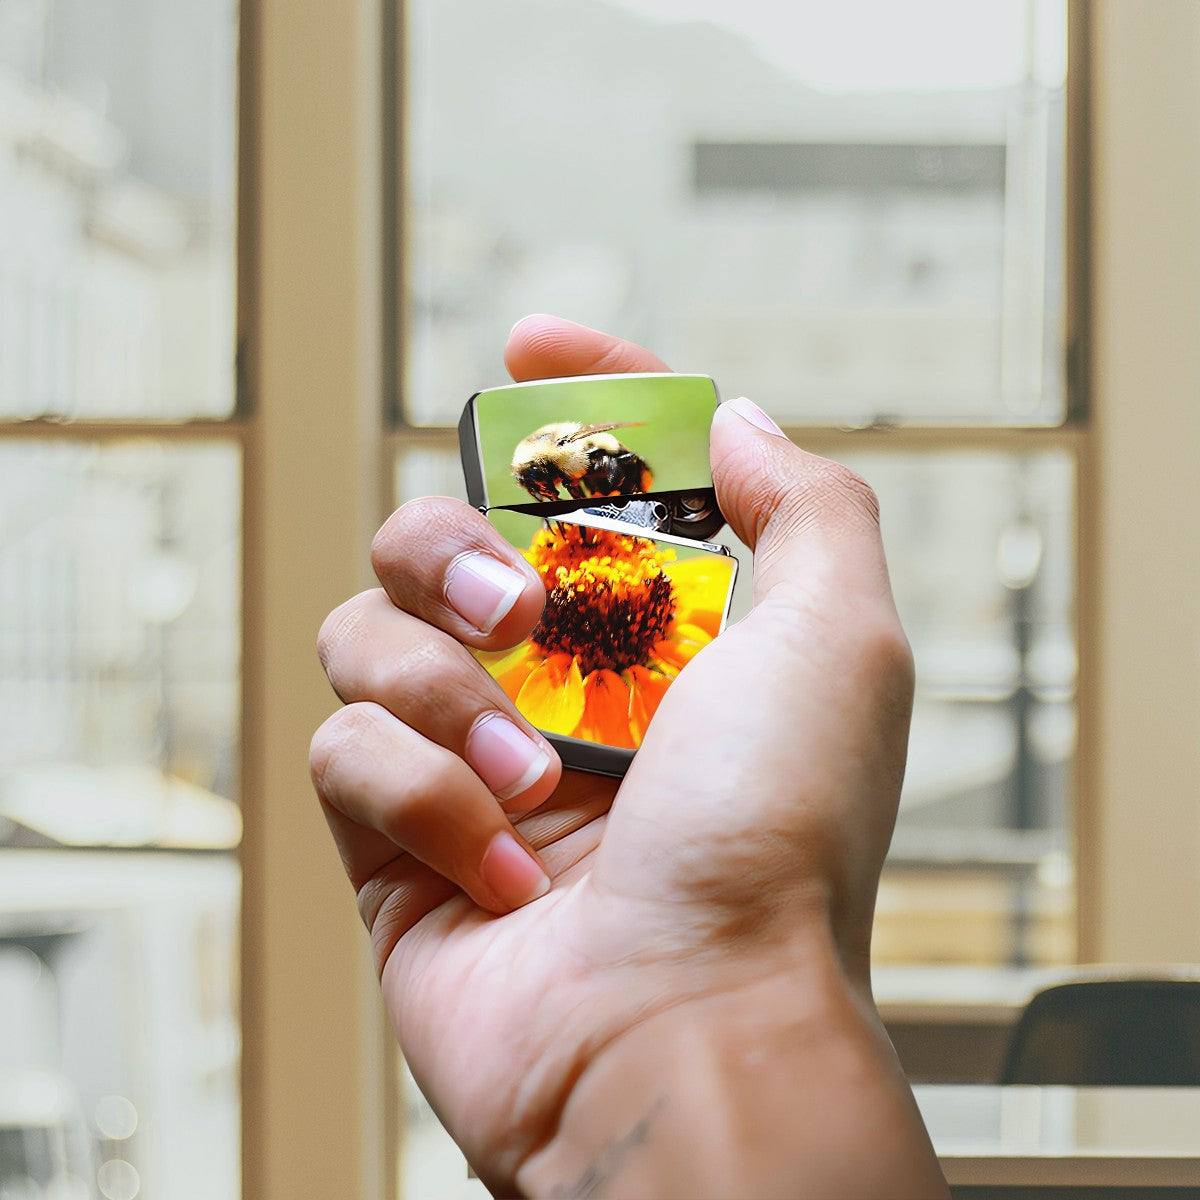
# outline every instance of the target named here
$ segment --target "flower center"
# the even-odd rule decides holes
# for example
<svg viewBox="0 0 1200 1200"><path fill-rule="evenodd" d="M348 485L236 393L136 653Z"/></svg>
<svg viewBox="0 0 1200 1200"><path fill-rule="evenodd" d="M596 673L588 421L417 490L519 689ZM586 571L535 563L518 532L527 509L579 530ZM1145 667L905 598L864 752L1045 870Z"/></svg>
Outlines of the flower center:
<svg viewBox="0 0 1200 1200"><path fill-rule="evenodd" d="M618 672L647 661L652 647L665 636L675 612L675 595L663 565L671 560L670 554L659 551L651 541L609 531L576 526L550 526L535 537L527 555L548 589L546 607L530 638L547 654L566 653L578 658L581 675L603 667Z"/></svg>

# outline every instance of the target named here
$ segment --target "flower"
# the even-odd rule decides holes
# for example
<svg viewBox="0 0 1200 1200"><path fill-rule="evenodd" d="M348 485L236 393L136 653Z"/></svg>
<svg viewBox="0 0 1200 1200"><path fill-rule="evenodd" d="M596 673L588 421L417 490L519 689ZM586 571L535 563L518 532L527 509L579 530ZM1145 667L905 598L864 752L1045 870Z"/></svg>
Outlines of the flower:
<svg viewBox="0 0 1200 1200"><path fill-rule="evenodd" d="M542 616L527 641L510 652L477 652L477 657L531 723L544 731L623 748L637 748L660 701L679 672L720 630L731 574L731 559L705 553L679 561L672 547L661 548L649 539L608 530L554 523L537 532L525 556L542 578L548 594Z"/></svg>

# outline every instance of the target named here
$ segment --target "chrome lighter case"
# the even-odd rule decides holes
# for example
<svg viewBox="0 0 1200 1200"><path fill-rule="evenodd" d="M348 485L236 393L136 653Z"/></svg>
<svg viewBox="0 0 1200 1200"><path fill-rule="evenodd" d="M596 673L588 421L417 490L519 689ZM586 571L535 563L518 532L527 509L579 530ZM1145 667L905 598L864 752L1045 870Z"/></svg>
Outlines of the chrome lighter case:
<svg viewBox="0 0 1200 1200"><path fill-rule="evenodd" d="M513 650L475 654L527 718L545 734L568 767L616 776L625 774L658 703L693 656L725 626L738 565L727 548L708 540L725 524L716 502L709 465L709 429L719 396L709 376L665 374L587 376L512 384L478 392L467 401L458 430L468 498L537 569L547 587L547 607L529 639Z"/></svg>

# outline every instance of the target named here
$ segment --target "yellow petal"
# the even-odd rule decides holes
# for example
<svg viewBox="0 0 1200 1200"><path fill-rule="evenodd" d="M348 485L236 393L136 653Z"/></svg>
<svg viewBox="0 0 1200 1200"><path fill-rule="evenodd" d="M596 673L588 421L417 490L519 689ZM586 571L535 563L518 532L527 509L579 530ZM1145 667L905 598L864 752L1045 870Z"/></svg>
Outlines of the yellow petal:
<svg viewBox="0 0 1200 1200"><path fill-rule="evenodd" d="M715 637L720 631L724 613L723 606L720 610L711 609L685 608L681 606L677 611L677 617L685 623L696 626L704 630L710 640Z"/></svg>
<svg viewBox="0 0 1200 1200"><path fill-rule="evenodd" d="M530 673L516 698L517 709L534 725L547 732L572 736L582 717L584 709L584 687L577 660L565 654L557 654L547 659Z"/></svg>
<svg viewBox="0 0 1200 1200"><path fill-rule="evenodd" d="M672 680L663 674L635 665L627 671L631 681L629 696L628 722L636 746L640 746L647 727Z"/></svg>
<svg viewBox="0 0 1200 1200"><path fill-rule="evenodd" d="M700 650L712 640L704 631L695 626L685 625L675 625L667 637L656 644L652 652L653 656L663 663L678 670L682 669Z"/></svg>
<svg viewBox="0 0 1200 1200"><path fill-rule="evenodd" d="M677 616L682 621L700 626L713 638L718 634L725 610L735 560L723 556L703 555L668 565L665 569L675 591Z"/></svg>
<svg viewBox="0 0 1200 1200"><path fill-rule="evenodd" d="M631 733L629 718L630 690L619 674L609 669L597 669L589 674L584 681L584 714L575 735L597 743L624 748L635 748L635 742Z"/></svg>
<svg viewBox="0 0 1200 1200"><path fill-rule="evenodd" d="M681 667L662 658L657 655L658 647L649 655L649 666L657 673L662 675L669 680L673 680L679 673Z"/></svg>

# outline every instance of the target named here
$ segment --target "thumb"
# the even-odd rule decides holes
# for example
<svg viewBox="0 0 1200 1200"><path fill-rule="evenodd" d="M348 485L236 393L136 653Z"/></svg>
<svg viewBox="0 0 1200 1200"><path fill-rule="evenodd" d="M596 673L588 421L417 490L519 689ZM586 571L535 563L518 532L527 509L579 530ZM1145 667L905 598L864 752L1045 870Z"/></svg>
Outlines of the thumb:
<svg viewBox="0 0 1200 1200"><path fill-rule="evenodd" d="M710 432L712 473L720 507L733 531L755 553L754 594L756 605L776 589L812 593L833 585L842 599L853 599L856 595L891 596L880 533L878 501L869 485L844 465L804 451L790 442L771 418L748 399L736 398L718 405Z"/></svg>

